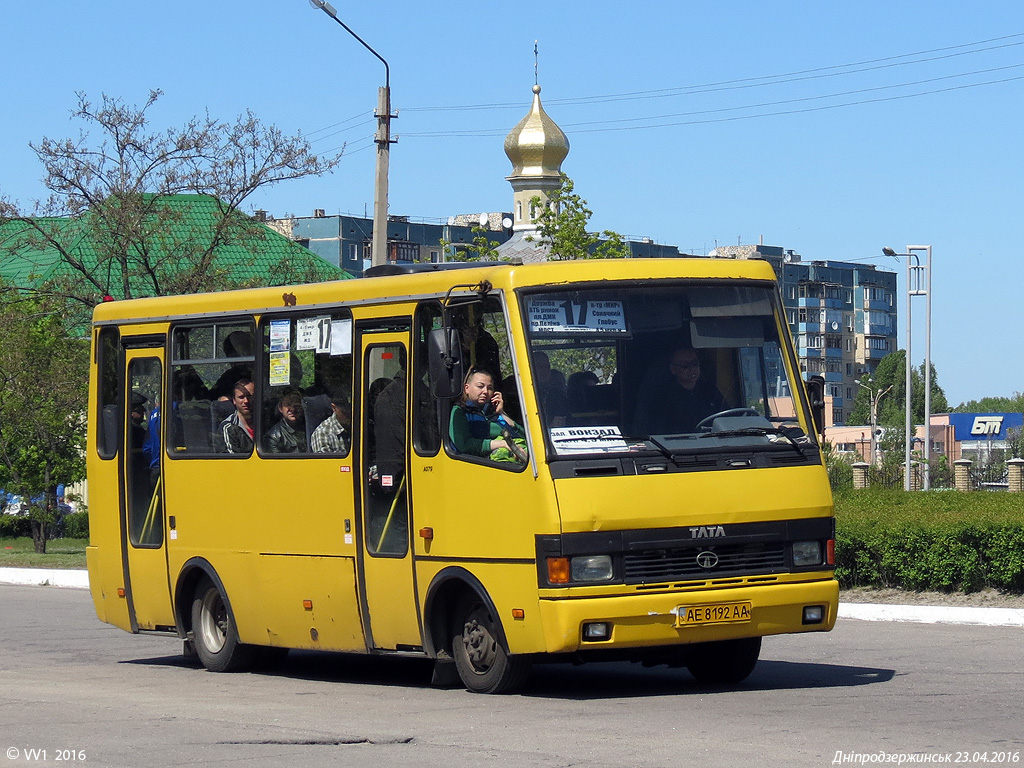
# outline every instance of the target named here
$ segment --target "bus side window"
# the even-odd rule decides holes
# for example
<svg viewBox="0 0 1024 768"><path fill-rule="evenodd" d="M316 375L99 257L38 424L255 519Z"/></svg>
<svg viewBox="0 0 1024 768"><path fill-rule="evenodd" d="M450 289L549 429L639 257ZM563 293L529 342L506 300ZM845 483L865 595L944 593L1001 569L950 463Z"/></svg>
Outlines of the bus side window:
<svg viewBox="0 0 1024 768"><path fill-rule="evenodd" d="M119 428L120 424L118 398L118 385L119 381L118 368L118 332L116 328L107 327L98 331L97 345L98 353L97 358L99 390L98 406L99 412L96 449L101 458L110 459L116 455L119 442Z"/></svg>
<svg viewBox="0 0 1024 768"><path fill-rule="evenodd" d="M482 300L450 308L451 323L459 331L463 347L462 353L468 383L471 387L483 376L494 390L501 393L503 405L502 415L497 414L490 403L463 402L465 398L459 397L446 408L443 426L452 453L458 457L494 462L498 466L513 467L526 464L526 450L518 394L518 384L513 370L508 333L501 304L497 297L490 296ZM489 447L501 439L511 447Z"/></svg>
<svg viewBox="0 0 1024 768"><path fill-rule="evenodd" d="M425 456L436 455L440 447L441 419L447 416L448 400L440 401L431 394L429 379L429 356L427 340L430 331L442 328L441 308L439 303L432 301L421 304L417 311L415 333L413 392L413 442L416 453Z"/></svg>
<svg viewBox="0 0 1024 768"><path fill-rule="evenodd" d="M291 315L287 317L273 316L261 322L263 377L259 387L262 400L260 450L262 457L274 457L304 455L347 455L351 442L350 418L352 385L352 330L350 313L343 308L328 313Z"/></svg>
<svg viewBox="0 0 1024 768"><path fill-rule="evenodd" d="M226 453L222 432L222 422L236 411L232 402L235 386L241 380L252 380L255 366L252 323L236 320L175 327L172 333L171 388L171 415L169 452L178 457L203 456ZM253 415L256 411L256 400L250 406Z"/></svg>

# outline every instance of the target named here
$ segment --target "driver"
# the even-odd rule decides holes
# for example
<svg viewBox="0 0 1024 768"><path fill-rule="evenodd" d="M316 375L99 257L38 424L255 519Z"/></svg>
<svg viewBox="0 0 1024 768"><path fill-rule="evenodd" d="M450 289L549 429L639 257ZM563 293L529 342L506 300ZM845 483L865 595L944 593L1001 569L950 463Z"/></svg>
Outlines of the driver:
<svg viewBox="0 0 1024 768"><path fill-rule="evenodd" d="M678 345L672 351L669 357L667 369L654 371L640 388L634 423L635 431L641 434L669 434L694 432L698 423L705 418L726 408L724 398L714 385L702 378L699 356L693 348Z"/></svg>
<svg viewBox="0 0 1024 768"><path fill-rule="evenodd" d="M495 390L492 375L487 371L471 369L464 381L464 391L458 402L452 408L449 425L449 435L456 450L460 453L486 457L499 461L514 460L514 456L523 457L513 439L520 436L518 425L504 413L504 403L501 393Z"/></svg>

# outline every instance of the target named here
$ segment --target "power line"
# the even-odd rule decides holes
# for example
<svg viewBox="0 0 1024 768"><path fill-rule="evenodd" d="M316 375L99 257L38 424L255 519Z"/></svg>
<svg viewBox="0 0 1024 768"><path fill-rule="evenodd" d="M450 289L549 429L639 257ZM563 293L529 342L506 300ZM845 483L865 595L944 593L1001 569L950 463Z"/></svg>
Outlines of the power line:
<svg viewBox="0 0 1024 768"><path fill-rule="evenodd" d="M565 127L573 127L633 122L666 118L738 111L812 101L908 87L949 80L957 78L1008 70L1024 67L1024 62L1004 66L913 81L891 85L872 87L828 94L738 106L669 114L598 121L590 121L564 124Z"/></svg>
<svg viewBox="0 0 1024 768"><path fill-rule="evenodd" d="M1024 33L1009 35L985 40L875 59L777 74L669 88L548 100L547 105L576 105L696 94L788 83L937 61L967 55L1023 45L1024 40L967 51L958 50L1024 37ZM522 108L522 103L493 103L489 104L442 106L406 107L405 112L450 111L465 111ZM959 52L910 61L898 60L955 50ZM850 70L843 72L834 72L840 69Z"/></svg>
<svg viewBox="0 0 1024 768"><path fill-rule="evenodd" d="M354 121L361 118L366 118L366 110L364 110L359 113L349 118L318 129L313 130L306 135L307 140L313 135Z"/></svg>
<svg viewBox="0 0 1024 768"><path fill-rule="evenodd" d="M1022 80L1024 76L1006 78L924 91L911 94L860 100L800 109L765 112L756 114L641 125L594 128L582 128L574 133L588 133L635 130L726 122L814 112L867 104L894 101ZM838 94L766 103L761 105L748 105L744 107L714 109L682 114L678 116L688 116L780 105L809 100L814 100L898 87L908 87L916 83L909 83L896 86L887 86ZM402 135L407 138L473 137L489 137L506 135L507 129L481 129L477 130L425 132L407 132ZM644 117L610 121L598 121L598 124L636 120L656 120L675 115ZM1023 66L1019 64L997 69L1006 69ZM949 78L934 78L940 80Z"/></svg>
<svg viewBox="0 0 1024 768"><path fill-rule="evenodd" d="M367 125L371 125L376 122L372 120L366 120L351 126L337 130L314 139L310 140L310 143L315 143L320 142L332 137L351 131L364 128Z"/></svg>

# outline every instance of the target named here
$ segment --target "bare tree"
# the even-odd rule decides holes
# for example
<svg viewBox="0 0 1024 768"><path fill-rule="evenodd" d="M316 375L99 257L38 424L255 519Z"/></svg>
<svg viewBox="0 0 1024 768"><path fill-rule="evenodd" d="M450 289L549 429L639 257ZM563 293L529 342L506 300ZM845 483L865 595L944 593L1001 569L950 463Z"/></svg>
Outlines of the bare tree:
<svg viewBox="0 0 1024 768"><path fill-rule="evenodd" d="M26 248L56 253L62 266L45 285L21 286L61 297L89 309L110 293L124 298L215 290L237 285L237 278L215 258L224 248L241 243L253 248L268 237L267 229L241 211L242 203L257 190L282 181L324 174L340 163L341 155L323 158L312 153L309 143L300 136L287 136L277 127L265 124L250 111L228 124L208 116L192 118L183 127L158 130L151 125L147 114L162 93L154 89L141 108L105 94L97 105L80 92L72 119L84 124L77 139L43 139L32 147L44 168L49 197L26 212L8 200L0 200L0 216L9 250ZM190 205L204 206L202 216L191 215ZM183 194L208 196L184 201L174 196Z"/></svg>

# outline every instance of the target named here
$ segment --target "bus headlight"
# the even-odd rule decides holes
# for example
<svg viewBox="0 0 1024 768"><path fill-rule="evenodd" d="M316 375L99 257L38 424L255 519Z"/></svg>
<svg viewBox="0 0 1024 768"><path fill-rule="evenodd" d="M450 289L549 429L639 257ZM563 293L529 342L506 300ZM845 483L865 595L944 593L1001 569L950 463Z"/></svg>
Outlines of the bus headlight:
<svg viewBox="0 0 1024 768"><path fill-rule="evenodd" d="M610 581L613 577L612 558L608 555L586 555L571 558L571 580L576 582Z"/></svg>
<svg viewBox="0 0 1024 768"><path fill-rule="evenodd" d="M822 551L820 541L800 541L794 543L792 548L793 556L793 565L797 567L804 566L820 565L822 562Z"/></svg>

